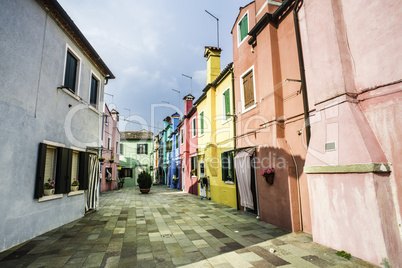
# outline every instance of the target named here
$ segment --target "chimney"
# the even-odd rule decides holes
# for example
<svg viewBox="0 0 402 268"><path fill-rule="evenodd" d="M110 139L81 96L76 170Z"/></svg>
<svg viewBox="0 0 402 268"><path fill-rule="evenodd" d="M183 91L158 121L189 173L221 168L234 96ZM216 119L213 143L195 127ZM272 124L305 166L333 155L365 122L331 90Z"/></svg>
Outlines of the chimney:
<svg viewBox="0 0 402 268"><path fill-rule="evenodd" d="M118 121L119 121L119 112L117 112L114 108L111 112L111 117L112 115L113 120Z"/></svg>
<svg viewBox="0 0 402 268"><path fill-rule="evenodd" d="M221 71L220 60L220 54L222 50L221 48L208 46L206 48L205 46L204 57L207 58L207 84L209 84L213 82L219 75Z"/></svg>
<svg viewBox="0 0 402 268"><path fill-rule="evenodd" d="M196 98L190 94L187 95L182 99L185 100L184 113L186 116L191 109L192 109L193 105L193 100Z"/></svg>

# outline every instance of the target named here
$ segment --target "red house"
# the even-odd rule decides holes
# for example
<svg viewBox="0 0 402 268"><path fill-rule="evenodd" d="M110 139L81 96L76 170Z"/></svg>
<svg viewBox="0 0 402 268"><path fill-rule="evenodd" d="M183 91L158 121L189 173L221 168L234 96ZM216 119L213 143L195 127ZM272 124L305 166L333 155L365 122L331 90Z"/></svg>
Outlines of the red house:
<svg viewBox="0 0 402 268"><path fill-rule="evenodd" d="M198 195L197 170L197 149L198 145L197 126L197 111L193 104L194 96L189 94L182 99L185 101L184 116L178 125L179 136L180 152L180 161L182 184L182 188L186 192L193 194Z"/></svg>

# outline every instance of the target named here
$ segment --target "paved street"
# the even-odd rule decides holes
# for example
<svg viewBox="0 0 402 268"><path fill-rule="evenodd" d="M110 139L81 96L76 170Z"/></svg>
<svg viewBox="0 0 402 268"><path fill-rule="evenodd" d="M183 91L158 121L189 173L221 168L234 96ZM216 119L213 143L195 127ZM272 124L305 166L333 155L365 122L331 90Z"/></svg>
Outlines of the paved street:
<svg viewBox="0 0 402 268"><path fill-rule="evenodd" d="M90 214L81 219L44 234L0 254L0 267L207 267L375 267L354 257L349 261L336 255L336 251L314 243L310 235L302 233L290 233L255 219L255 215L239 211L211 201L162 186L154 186L148 195L140 194L138 188L126 188L101 194L101 202L99 211Z"/></svg>

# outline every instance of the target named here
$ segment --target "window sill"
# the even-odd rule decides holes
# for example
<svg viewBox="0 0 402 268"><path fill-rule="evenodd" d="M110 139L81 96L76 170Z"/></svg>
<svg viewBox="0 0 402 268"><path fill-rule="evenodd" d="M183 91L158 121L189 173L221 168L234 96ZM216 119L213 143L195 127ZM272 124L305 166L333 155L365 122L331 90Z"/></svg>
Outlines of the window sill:
<svg viewBox="0 0 402 268"><path fill-rule="evenodd" d="M225 181L225 184L234 185L234 182L232 181Z"/></svg>
<svg viewBox="0 0 402 268"><path fill-rule="evenodd" d="M84 194L85 191L83 190L77 190L79 191L75 191L69 192L67 196L69 197L72 196Z"/></svg>
<svg viewBox="0 0 402 268"><path fill-rule="evenodd" d="M62 198L63 196L63 194L53 194L55 195L45 196L44 196L38 199L39 204L41 202L43 202L53 200Z"/></svg>
<svg viewBox="0 0 402 268"><path fill-rule="evenodd" d="M62 87L61 90L65 93L73 98L78 101L82 100L81 99L79 96L69 90L69 89Z"/></svg>
<svg viewBox="0 0 402 268"><path fill-rule="evenodd" d="M100 115L100 113L96 108L91 105L89 105L88 108L99 115Z"/></svg>
<svg viewBox="0 0 402 268"><path fill-rule="evenodd" d="M231 121L231 118L230 118L226 120L224 118L222 124L223 125Z"/></svg>
<svg viewBox="0 0 402 268"><path fill-rule="evenodd" d="M243 114L253 109L257 106L255 103L254 105L242 111L242 115Z"/></svg>

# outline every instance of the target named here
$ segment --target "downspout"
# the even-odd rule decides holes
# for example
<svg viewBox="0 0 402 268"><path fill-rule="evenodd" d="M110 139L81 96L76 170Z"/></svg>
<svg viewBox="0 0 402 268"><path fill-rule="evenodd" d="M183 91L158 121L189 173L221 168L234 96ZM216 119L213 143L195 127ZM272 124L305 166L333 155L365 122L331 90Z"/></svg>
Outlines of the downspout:
<svg viewBox="0 0 402 268"><path fill-rule="evenodd" d="M302 212L301 201L300 184L298 171L298 167L296 161L294 157L294 155L290 146L286 139L285 140L285 141L289 148L289 150L291 154L294 164L295 164L297 184L298 200L299 213L299 217L300 231L303 231L302 218Z"/></svg>
<svg viewBox="0 0 402 268"><path fill-rule="evenodd" d="M231 76L232 90L232 103L233 117L232 115L233 121L233 134L234 150L236 150L236 118L235 99L235 87L234 72L234 68L232 65L231 72ZM239 202L237 202L237 198L239 195L239 191L237 182L237 178L235 182L236 196L237 210L240 210Z"/></svg>
<svg viewBox="0 0 402 268"><path fill-rule="evenodd" d="M298 53L299 65L301 82L301 86L303 102L305 125L306 138L307 146L309 146L310 139L311 135L311 132L309 116L309 109L307 92L306 85L304 62L302 50L301 38L300 33L298 16L298 12L299 0L296 0L294 5L293 12L295 31L296 40Z"/></svg>

